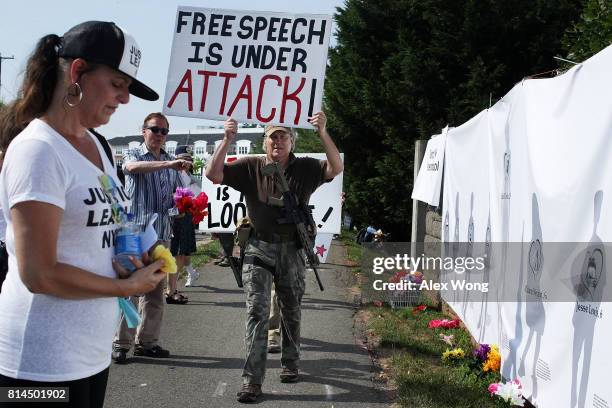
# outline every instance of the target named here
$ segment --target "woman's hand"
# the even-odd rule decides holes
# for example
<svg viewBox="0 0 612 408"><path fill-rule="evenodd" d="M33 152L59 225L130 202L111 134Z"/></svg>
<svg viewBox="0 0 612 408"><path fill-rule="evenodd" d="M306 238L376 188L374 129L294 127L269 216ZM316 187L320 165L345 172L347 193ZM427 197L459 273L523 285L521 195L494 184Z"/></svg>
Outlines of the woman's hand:
<svg viewBox="0 0 612 408"><path fill-rule="evenodd" d="M161 269L164 264L163 260L159 260L151 263L147 254L145 253L142 260L132 257L129 259L136 268L134 272L130 272L113 259L113 269L116 271L120 278L127 279L128 283L126 297L134 295L147 293L153 290L166 275Z"/></svg>

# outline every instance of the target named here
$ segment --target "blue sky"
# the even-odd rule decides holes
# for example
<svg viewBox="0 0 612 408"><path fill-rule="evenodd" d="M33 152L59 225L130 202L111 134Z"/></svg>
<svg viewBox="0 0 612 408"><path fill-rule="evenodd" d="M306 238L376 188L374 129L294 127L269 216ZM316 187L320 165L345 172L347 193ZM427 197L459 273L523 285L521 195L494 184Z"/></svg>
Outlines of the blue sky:
<svg viewBox="0 0 612 408"><path fill-rule="evenodd" d="M337 7L344 5L344 0L209 0L205 1L181 0L109 0L105 1L69 0L20 0L7 2L2 7L2 23L0 27L0 53L4 56L15 56L14 60L4 60L2 64L2 85L0 89L0 99L7 102L15 98L27 59L38 39L49 33L61 35L71 27L83 21L92 20L113 21L134 36L143 52L143 56L138 75L142 81L157 91L163 99L172 41L173 23L178 5L243 10L272 11L297 13L334 14ZM162 110L161 99L151 103L131 96L129 104L121 106L108 123L99 129L107 138L138 133L143 118L150 112ZM195 130L197 125L204 126L219 124L217 122L188 118L170 117L172 131Z"/></svg>

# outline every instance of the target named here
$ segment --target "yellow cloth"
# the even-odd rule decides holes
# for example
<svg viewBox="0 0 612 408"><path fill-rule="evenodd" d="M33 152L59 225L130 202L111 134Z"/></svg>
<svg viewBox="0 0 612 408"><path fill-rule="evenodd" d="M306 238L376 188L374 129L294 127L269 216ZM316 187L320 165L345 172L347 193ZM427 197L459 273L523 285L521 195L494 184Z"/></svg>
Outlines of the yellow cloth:
<svg viewBox="0 0 612 408"><path fill-rule="evenodd" d="M171 274L177 273L177 266L175 258L171 254L170 250L162 245L157 245L154 249L152 255L153 260L156 261L161 258L164 262L164 266L160 269L164 272Z"/></svg>

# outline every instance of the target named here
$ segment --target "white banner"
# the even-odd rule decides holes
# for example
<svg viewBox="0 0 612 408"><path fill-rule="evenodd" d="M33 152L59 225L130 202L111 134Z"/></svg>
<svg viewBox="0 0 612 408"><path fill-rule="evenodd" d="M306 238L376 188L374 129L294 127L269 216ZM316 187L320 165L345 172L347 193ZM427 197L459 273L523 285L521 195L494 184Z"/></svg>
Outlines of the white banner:
<svg viewBox="0 0 612 408"><path fill-rule="evenodd" d="M213 183L204 176L202 182L202 191L208 195L209 199L208 215L199 226L199 230L210 232L234 232L236 221L247 214L246 202L242 194L228 186ZM339 234L341 225L341 213L342 205L341 200L343 172L330 182L322 184L311 196L309 204L313 207L313 217L318 228L318 233L324 233ZM323 153L296 153L296 157L311 157L320 160L325 160L327 156ZM234 161L238 156L227 155L226 162ZM339 154L343 160L344 154Z"/></svg>
<svg viewBox="0 0 612 408"><path fill-rule="evenodd" d="M467 242L472 228L474 240L482 242L488 229L492 242L500 242L492 256L497 258L503 294L515 293L514 302L489 303L498 307L499 314L491 314L497 321L487 326L484 335L477 330L481 314L469 312L479 305L450 302L475 336L490 342L498 336L503 359L502 374L507 378L521 377L525 394L537 407L612 407L612 388L608 387L612 360L607 355L612 331L612 304L601 297L612 263L603 243L612 242L612 110L612 100L601 89L612 89L612 46L597 55L560 76L550 79L527 80L519 84L494 106L460 127L449 132L446 143L443 209L443 237L451 251L453 242ZM565 252L556 249L564 242L581 243L584 248ZM521 252L507 250L515 242L525 243ZM564 301L548 301L554 294L562 293ZM485 192L489 198L480 203Z"/></svg>
<svg viewBox="0 0 612 408"><path fill-rule="evenodd" d="M443 130L442 134L433 136L428 142L416 181L415 182L411 198L416 199L437 207L439 203L442 181L442 177L444 165L444 156L446 139L448 127Z"/></svg>
<svg viewBox="0 0 612 408"><path fill-rule="evenodd" d="M449 130L446 139L446 152L445 183L443 213L443 238L445 242L465 242L469 245L449 246L446 256L475 258L486 255L477 251L485 251L490 246L472 245L476 243L491 243L491 224L489 192L488 121L487 111L483 111L463 125ZM498 317L497 305L486 294L483 300L471 301L471 291L453 291L445 300L465 323L476 340L482 343L498 343L497 325ZM487 282L493 265L489 264L483 271L467 271L458 276L451 270L445 276L448 280L459 278L468 282ZM471 173L479 176L464 177ZM478 272L479 276L471 276Z"/></svg>
<svg viewBox="0 0 612 408"><path fill-rule="evenodd" d="M180 6L178 10L173 30L174 36L163 107L163 113L168 115L223 120L230 116L241 122L267 124L279 124L289 127L313 128L307 121L309 116L321 110L321 105L332 20L330 15L316 15L213 9Z"/></svg>

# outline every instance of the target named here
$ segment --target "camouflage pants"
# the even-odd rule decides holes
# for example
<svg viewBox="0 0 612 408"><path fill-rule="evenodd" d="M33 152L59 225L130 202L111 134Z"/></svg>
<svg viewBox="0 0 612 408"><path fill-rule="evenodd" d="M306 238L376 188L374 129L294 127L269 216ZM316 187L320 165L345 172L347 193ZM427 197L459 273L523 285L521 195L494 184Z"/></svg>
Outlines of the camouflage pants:
<svg viewBox="0 0 612 408"><path fill-rule="evenodd" d="M243 383L262 384L265 377L267 354L267 343L269 323L271 284L275 284L281 315L281 366L292 369L298 368L300 345L301 301L305 288L305 266L304 259L294 242L272 243L251 239L245 251L245 261L242 268L247 310L246 331L245 337L246 357L242 375Z"/></svg>

